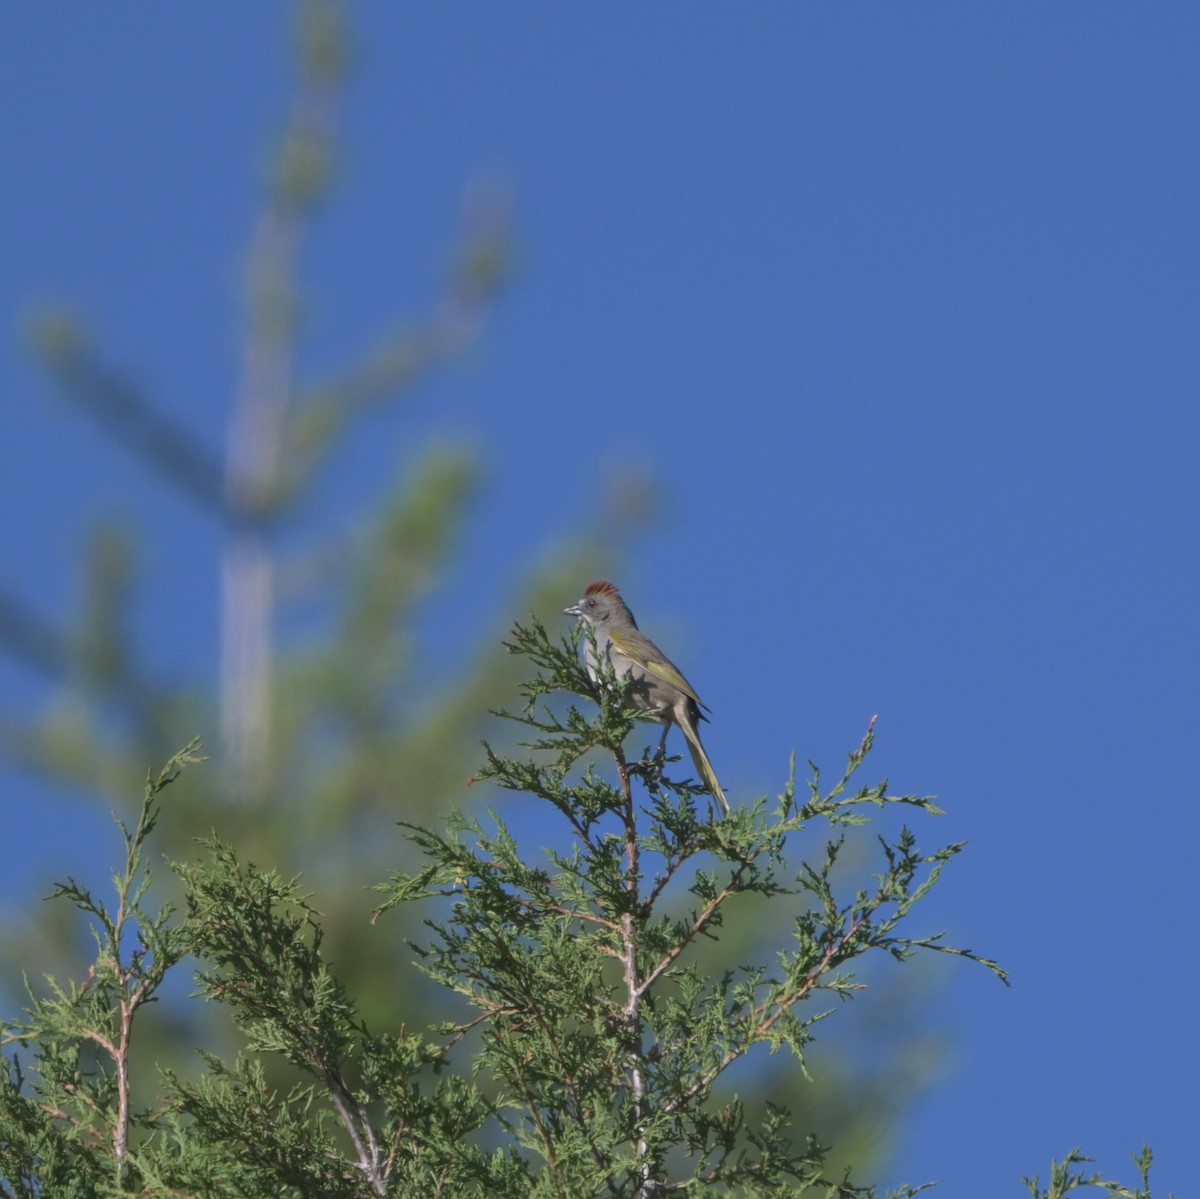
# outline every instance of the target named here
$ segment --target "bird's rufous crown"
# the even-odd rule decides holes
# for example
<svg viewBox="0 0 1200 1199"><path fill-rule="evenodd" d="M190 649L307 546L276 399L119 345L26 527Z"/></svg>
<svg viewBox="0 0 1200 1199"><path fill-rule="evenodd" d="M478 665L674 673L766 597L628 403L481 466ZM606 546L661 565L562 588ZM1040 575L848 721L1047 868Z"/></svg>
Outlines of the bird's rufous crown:
<svg viewBox="0 0 1200 1199"><path fill-rule="evenodd" d="M599 579L589 584L584 591L585 596L592 595L604 595L619 596L618 590L609 580Z"/></svg>

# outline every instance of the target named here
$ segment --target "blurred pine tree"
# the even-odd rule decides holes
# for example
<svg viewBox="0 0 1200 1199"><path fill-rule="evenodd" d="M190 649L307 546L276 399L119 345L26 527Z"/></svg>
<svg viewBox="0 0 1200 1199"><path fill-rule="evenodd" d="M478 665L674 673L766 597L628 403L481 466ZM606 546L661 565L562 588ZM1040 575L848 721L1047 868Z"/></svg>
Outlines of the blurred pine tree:
<svg viewBox="0 0 1200 1199"><path fill-rule="evenodd" d="M410 864L396 819L430 824L458 801L481 758L480 737L506 744L489 711L510 704L521 666L501 648L502 625L453 676L433 672L420 627L443 585L482 482L481 463L467 447L435 443L413 459L416 465L334 539L315 529L309 500L324 472L338 469L337 449L379 408L396 402L477 338L510 275L512 236L503 197L473 196L455 264L424 322L395 328L337 378L313 383L296 375L302 345L300 265L309 229L336 173L338 114L352 59L342 4L312 0L300 7L296 95L248 253L242 375L222 456L120 376L71 311L46 314L34 326L33 347L65 397L147 466L221 522L221 663L217 694L192 678L152 685L130 610L135 587L132 533L117 524L98 525L83 564L84 600L68 627L58 628L12 594L0 593L0 645L61 684L58 703L0 728L0 754L49 782L84 786L101 806L129 810L150 766L202 731L213 761L178 784L188 798L172 805L158 832L159 847L171 858L189 858L196 839L216 830L243 858L287 875L299 872L322 917L327 954L368 1024L423 1027L445 999L408 966L411 951L394 921L385 935L371 925L369 885ZM781 1070L738 1089L782 1101L864 1164L884 1142L895 1113L886 1097L911 1093L930 1067L902 1002L903 1013L877 1042L878 1072L869 1077L832 1067L817 1087ZM611 529L634 531L647 510L644 479L617 482L603 539L586 531L545 564L531 566L511 595L510 616L557 613L596 567L620 553ZM50 905L2 934L6 984L18 1004L20 970L70 977L81 958L61 906ZM161 1003L140 1024L138 1053L184 1074L195 1069L196 1006ZM321 614L304 639L280 635L288 614L298 609ZM763 930L730 930L750 941Z"/></svg>

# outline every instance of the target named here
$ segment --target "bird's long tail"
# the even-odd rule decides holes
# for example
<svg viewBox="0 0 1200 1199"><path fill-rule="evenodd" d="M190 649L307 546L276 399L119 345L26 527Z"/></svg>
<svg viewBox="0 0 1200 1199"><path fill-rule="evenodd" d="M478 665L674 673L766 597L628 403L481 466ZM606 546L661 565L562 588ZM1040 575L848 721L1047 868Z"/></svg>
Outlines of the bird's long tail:
<svg viewBox="0 0 1200 1199"><path fill-rule="evenodd" d="M712 765L703 746L695 723L690 721L680 721L680 726L688 742L696 769L712 794L719 801L726 814L730 811L728 802Z"/></svg>

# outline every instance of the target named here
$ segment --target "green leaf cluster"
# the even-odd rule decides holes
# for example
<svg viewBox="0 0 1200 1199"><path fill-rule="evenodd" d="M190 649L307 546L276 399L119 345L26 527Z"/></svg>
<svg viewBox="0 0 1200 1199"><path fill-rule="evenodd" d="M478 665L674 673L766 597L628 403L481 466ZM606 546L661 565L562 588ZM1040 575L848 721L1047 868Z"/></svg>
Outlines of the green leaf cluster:
<svg viewBox="0 0 1200 1199"><path fill-rule="evenodd" d="M204 837L199 858L173 864L186 894L186 915L147 907L151 877L143 858L165 790L198 754L193 743L148 782L138 823L122 830L125 852L111 907L72 881L55 890L91 922L97 957L84 982L30 989L25 1019L0 1025L0 1196L218 1198L441 1196L458 1197L730 1195L871 1197L876 1190L829 1166L829 1148L777 1104L754 1119L735 1088L717 1086L737 1065L785 1050L802 1073L820 1025L862 987L854 967L873 954L905 961L924 950L960 955L1006 978L998 964L910 926L959 844L923 852L909 828L879 842L879 872L849 889L837 868L846 824L860 823L869 808L899 804L931 812L929 800L852 783L872 747L870 729L834 787L823 792L816 774L802 799L794 783L721 818L697 784L676 776L677 758L626 757L632 716L613 677L592 681L580 670L575 637L552 639L535 622L515 630L509 647L536 667L515 720L530 733L521 757L488 750L483 774L546 801L546 835L561 830L564 843L531 853L501 818L456 814L443 829L404 825L422 864L378 885L377 918L404 904L426 912L425 936L409 948L416 965L447 995L445 1018L422 1030L372 1028L325 953L323 920L297 879L255 866L217 836ZM159 1068L155 1104L133 1106L133 1075L157 1069L135 1053L134 1030L144 1007L168 994L167 976L189 953L199 962L196 997L230 1012L243 1044L232 1058L204 1048L197 1078ZM786 933L766 960L746 961L746 945L725 943L726 919L743 904L787 911ZM1132 1190L1078 1171L1079 1153L1054 1166L1049 1189L1028 1182L1035 1199L1054 1199L1079 1186L1098 1185L1125 1199L1149 1199L1149 1150L1138 1159L1143 1185ZM831 830L819 854L796 856L821 826ZM696 952L703 943L721 956L716 972ZM281 1087L270 1066L283 1062L295 1080Z"/></svg>

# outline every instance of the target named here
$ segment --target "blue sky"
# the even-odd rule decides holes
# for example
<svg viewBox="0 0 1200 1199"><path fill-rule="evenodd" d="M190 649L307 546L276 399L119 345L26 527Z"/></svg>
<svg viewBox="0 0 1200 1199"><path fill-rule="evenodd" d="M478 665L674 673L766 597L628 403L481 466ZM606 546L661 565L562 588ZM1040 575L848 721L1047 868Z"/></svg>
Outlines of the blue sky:
<svg viewBox="0 0 1200 1199"><path fill-rule="evenodd" d="M359 69L343 114L343 179L305 259L310 337L303 368L320 375L352 360L394 316L420 316L436 294L469 183L492 180L513 191L521 270L479 347L420 391L417 430L473 438L489 466L488 493L440 622L460 642L491 625L522 568L594 516L606 473L624 463L656 478L666 510L618 580L644 627L669 648L715 711L705 741L733 800L779 787L791 748L833 771L878 712L873 770L904 790L938 794L948 813L926 838L971 843L931 902L927 920L1011 969L1011 991L965 965L949 971L938 1008L954 1053L944 1078L919 1102L882 1184L939 1179L945 1194L1020 1193L1020 1178L1080 1144L1111 1174L1132 1181L1125 1154L1148 1140L1157 1151L1156 1193L1184 1193L1200 1173L1195 1124L1195 902L1198 506L1200 9L1193 5L1064 4L607 8L373 4L357 10ZM54 618L69 612L82 533L104 511L133 518L144 535L147 589L138 603L159 670L206 671L216 639L215 530L56 400L21 345L22 323L44 302L68 301L89 317L110 357L218 448L238 376L239 272L269 142L288 103L285 4L190 10L124 6L13 9L1 40L0 388L6 419L2 584ZM361 441L328 505L347 508L422 443L398 418ZM0 762L0 813L26 831L25 889L60 808ZM0 705L8 713L46 698L35 678L1 667Z"/></svg>

